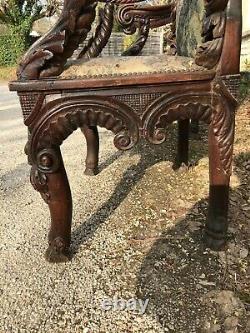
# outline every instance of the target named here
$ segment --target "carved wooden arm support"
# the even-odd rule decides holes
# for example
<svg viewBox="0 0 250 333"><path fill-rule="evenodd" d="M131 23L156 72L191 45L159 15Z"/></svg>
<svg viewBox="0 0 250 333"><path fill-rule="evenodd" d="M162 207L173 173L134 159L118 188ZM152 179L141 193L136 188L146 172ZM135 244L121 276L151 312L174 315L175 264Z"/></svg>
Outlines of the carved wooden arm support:
<svg viewBox="0 0 250 333"><path fill-rule="evenodd" d="M95 3L91 0L64 0L64 6L61 14L55 26L44 36L35 43L31 47L24 56L19 65L17 72L18 79L22 80L43 78L56 76L61 74L68 59L81 42L86 39L88 33L95 18Z"/></svg>
<svg viewBox="0 0 250 333"><path fill-rule="evenodd" d="M146 5L146 6L139 4L133 6L122 6L117 13L117 19L124 29L125 33L129 34L133 33L138 27L138 37L136 40L122 55L127 56L134 56L140 54L148 38L150 29L159 27L167 24L171 22L171 32L168 36L168 42L172 44L175 37L175 6L173 2L171 5L159 6L154 6L154 7Z"/></svg>
<svg viewBox="0 0 250 333"><path fill-rule="evenodd" d="M221 69L221 74L236 74L239 70L239 53L241 38L241 33L240 29L241 25L241 0L204 0L205 4L205 13L202 32L203 42L199 47L197 51L195 60L197 64L205 67L211 69L220 64ZM230 62L226 69L224 64ZM233 60L231 54L231 50L234 54Z"/></svg>

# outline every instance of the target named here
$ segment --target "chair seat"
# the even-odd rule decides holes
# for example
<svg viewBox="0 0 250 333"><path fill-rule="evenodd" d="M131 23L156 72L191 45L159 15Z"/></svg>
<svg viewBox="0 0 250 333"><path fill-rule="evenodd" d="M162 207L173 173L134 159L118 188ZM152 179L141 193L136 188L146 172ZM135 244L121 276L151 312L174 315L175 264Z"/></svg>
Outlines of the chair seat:
<svg viewBox="0 0 250 333"><path fill-rule="evenodd" d="M107 57L103 58L101 57L88 60L80 60L76 61L67 69L64 72L60 77L64 79L84 78L112 76L122 76L146 74L164 73L197 72L202 72L207 70L203 67L199 66L194 63L194 59L192 58L177 56L172 56L165 54L157 56L147 56L125 57Z"/></svg>
<svg viewBox="0 0 250 333"><path fill-rule="evenodd" d="M177 56L172 56L165 54L157 56L116 57L101 57L88 60L80 60L72 62L70 66L64 70L60 77L53 77L46 79L23 81L14 81L10 83L10 90L27 91L57 90L92 89L97 89L110 87L119 89L119 87L139 85L145 87L154 84L169 84L184 83L188 81L205 81L213 79L216 72L195 64L193 58Z"/></svg>

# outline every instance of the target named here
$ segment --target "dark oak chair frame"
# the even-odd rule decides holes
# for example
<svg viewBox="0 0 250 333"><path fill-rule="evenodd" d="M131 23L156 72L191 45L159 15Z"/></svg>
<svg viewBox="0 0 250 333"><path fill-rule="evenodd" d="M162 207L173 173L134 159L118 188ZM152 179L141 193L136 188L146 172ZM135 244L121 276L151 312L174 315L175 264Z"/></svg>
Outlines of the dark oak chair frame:
<svg viewBox="0 0 250 333"><path fill-rule="evenodd" d="M65 0L62 13L55 27L33 45L23 58L18 69L18 80L10 83L10 89L18 92L25 122L28 127L29 137L25 149L31 168L31 183L40 193L49 206L51 215L51 227L49 235L49 247L46 253L47 259L51 261L63 261L68 259L71 234L72 202L70 189L60 150L61 143L77 128L81 128L86 137L88 149L87 164L87 173L96 173L98 158L98 134L96 126L101 126L115 133L114 144L118 149L125 150L132 148L142 137L155 144L161 144L166 138L166 125L177 120L179 125L177 157L178 163L188 163L188 136L190 119L203 121L209 125L209 156L210 184L208 216L204 235L207 245L214 249L219 249L225 244L228 225L228 201L233 149L235 111L237 107L237 98L240 79L239 68L241 41L242 7L241 0L204 0L205 11L202 35L204 41L197 50L195 61L200 67L200 71L177 71L142 73L138 74L134 73L65 79L58 77L64 70L68 60L81 42L85 40L95 18L96 2L89 0ZM174 40L175 4L153 7L143 6L135 0L111 0L105 4L94 36L80 52L80 57L90 58L98 56L108 40L111 33L114 14L126 33L133 33L138 27L141 33L135 44L127 51L126 55L138 54L145 43L150 27L158 26L172 22L173 36Z"/></svg>

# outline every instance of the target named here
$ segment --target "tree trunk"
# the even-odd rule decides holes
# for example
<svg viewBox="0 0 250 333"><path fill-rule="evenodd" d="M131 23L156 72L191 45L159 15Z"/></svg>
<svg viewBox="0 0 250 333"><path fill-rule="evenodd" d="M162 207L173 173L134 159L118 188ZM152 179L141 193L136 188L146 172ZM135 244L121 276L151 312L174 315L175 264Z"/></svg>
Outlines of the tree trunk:
<svg viewBox="0 0 250 333"><path fill-rule="evenodd" d="M201 41L201 36L202 20L204 13L204 0L178 0L177 11L177 26L176 30L177 46L177 54L184 56L194 57L197 46Z"/></svg>

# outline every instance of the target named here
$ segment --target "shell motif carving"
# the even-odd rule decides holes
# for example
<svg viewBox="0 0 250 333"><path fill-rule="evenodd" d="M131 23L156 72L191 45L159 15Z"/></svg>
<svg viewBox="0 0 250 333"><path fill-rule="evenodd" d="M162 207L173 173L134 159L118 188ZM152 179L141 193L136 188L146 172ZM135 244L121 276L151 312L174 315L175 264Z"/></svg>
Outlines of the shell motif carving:
<svg viewBox="0 0 250 333"><path fill-rule="evenodd" d="M199 100L198 95L197 98L193 98L193 101L185 102L185 98L178 98L168 105L166 97L161 100L161 102L154 105L148 110L148 114L145 120L145 126L147 129L147 138L151 143L155 144L159 144L163 143L166 139L166 129L167 125L177 120L191 119L196 120L201 120L208 124L210 123L212 110L210 103L202 104Z"/></svg>
<svg viewBox="0 0 250 333"><path fill-rule="evenodd" d="M29 157L42 173L54 172L58 165L53 153L54 147L60 146L63 141L75 130L85 124L91 126L100 126L112 131L115 135L114 139L114 143L117 148L121 150L126 150L132 148L138 141L140 136L144 136L148 141L154 144L160 144L166 140L166 129L167 125L177 120L191 119L203 121L211 126L214 132L218 145L220 153L221 164L225 174L229 175L231 171L232 155L234 132L234 115L231 109L236 107L232 103L233 99L229 100L223 95L224 87L218 83L219 89L215 92L206 94L189 92L188 90L181 95L168 93L155 100L147 109L141 117L138 115L127 105L111 98L96 97L72 97L70 100L65 97L47 104L41 112L44 116L32 131L30 142Z"/></svg>

